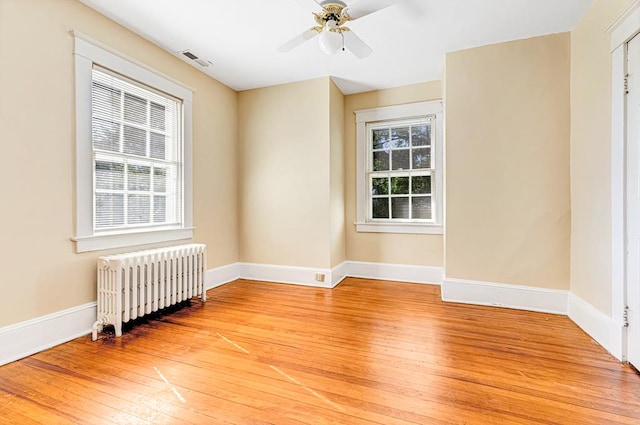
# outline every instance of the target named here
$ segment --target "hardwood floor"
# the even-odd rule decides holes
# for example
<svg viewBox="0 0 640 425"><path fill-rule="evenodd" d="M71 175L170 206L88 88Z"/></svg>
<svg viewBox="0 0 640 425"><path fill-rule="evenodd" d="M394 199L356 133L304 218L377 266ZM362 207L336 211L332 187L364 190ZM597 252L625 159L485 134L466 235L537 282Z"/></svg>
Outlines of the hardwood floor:
<svg viewBox="0 0 640 425"><path fill-rule="evenodd" d="M207 303L194 302L183 309L135 325L120 338L105 336L95 343L84 337L0 368L0 424L412 424L640 424L640 376L630 368L619 364L566 317L496 308L442 303L438 286L349 278L333 290L239 280L208 292Z"/></svg>

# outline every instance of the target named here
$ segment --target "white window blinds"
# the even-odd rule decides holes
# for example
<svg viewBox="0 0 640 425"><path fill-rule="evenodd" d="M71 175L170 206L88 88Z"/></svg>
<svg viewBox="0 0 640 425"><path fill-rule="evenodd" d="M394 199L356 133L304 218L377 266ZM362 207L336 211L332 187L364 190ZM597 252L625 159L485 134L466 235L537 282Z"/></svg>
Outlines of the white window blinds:
<svg viewBox="0 0 640 425"><path fill-rule="evenodd" d="M180 100L95 65L92 72L92 131L94 214L94 232L119 231L144 227L177 227L182 224L183 208L182 190L183 180L181 127L182 123L181 113L182 105Z"/></svg>

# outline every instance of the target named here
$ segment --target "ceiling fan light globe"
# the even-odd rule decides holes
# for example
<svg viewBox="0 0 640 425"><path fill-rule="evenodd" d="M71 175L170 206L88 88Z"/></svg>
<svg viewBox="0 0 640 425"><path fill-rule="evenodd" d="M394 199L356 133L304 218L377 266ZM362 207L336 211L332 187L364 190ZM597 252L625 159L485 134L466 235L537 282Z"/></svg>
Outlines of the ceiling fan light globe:
<svg viewBox="0 0 640 425"><path fill-rule="evenodd" d="M335 54L343 48L343 37L341 33L332 31L323 30L319 37L319 42L320 48L325 54L330 55Z"/></svg>

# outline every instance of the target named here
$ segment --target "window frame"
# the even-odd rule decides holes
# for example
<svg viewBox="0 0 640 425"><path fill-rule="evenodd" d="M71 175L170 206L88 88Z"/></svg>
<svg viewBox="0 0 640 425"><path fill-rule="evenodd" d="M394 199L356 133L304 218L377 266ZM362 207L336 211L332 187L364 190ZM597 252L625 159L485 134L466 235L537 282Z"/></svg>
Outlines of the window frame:
<svg viewBox="0 0 640 425"><path fill-rule="evenodd" d="M443 234L444 185L443 178L443 145L444 129L443 106L441 100L435 100L355 111L356 116L357 174L356 183L357 187L356 224L356 232L365 232L423 234ZM434 116L433 125L436 129L432 134L432 160L434 164L433 168L432 177L435 181L432 187L432 207L434 211L433 221L427 222L422 220L402 219L371 219L371 202L372 198L369 181L369 164L372 153L369 141L369 128L379 124L407 121L423 118L429 116ZM388 171L393 174L393 170Z"/></svg>
<svg viewBox="0 0 640 425"><path fill-rule="evenodd" d="M193 238L193 226L192 149L192 104L193 90L170 78L84 35L74 31L75 83L75 97L76 119L75 125L76 141L76 234L71 238L76 244L76 253L187 239ZM94 230L94 169L92 139L92 73L94 64L182 100L182 186L182 222L175 226L150 227L129 229L120 229L108 232Z"/></svg>

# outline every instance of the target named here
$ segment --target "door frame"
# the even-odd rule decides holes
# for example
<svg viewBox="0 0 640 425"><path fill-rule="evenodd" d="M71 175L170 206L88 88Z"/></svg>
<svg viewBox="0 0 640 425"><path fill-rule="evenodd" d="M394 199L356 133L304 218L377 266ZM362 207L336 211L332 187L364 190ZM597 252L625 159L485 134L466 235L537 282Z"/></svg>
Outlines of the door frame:
<svg viewBox="0 0 640 425"><path fill-rule="evenodd" d="M626 154L626 104L625 85L627 70L627 43L640 32L640 1L636 1L607 31L611 36L612 72L612 112L611 165L611 261L612 303L611 308L612 318L616 325L612 336L610 349L612 354L621 360L626 361L628 350L627 344L628 338L627 329L624 324L625 310L627 303L626 258L627 245L626 238L626 181L627 177Z"/></svg>

